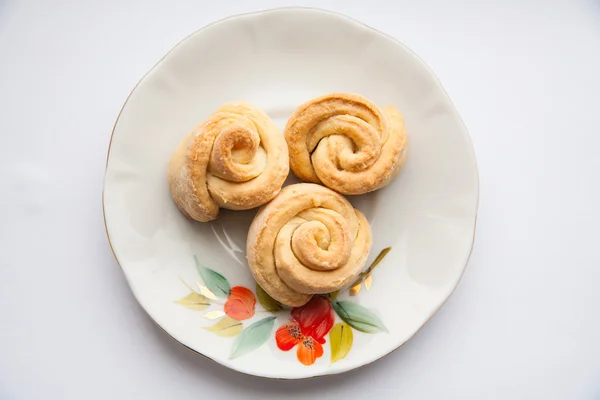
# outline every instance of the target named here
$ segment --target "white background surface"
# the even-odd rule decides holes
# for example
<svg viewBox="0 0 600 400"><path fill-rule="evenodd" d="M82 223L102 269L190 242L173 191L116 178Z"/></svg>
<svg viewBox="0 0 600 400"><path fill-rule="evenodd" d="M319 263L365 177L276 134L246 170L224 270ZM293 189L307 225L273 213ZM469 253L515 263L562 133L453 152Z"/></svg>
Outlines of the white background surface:
<svg viewBox="0 0 600 400"><path fill-rule="evenodd" d="M0 399L267 398L533 399L600 399L600 230L600 1L395 1L392 7L381 1L218 1L0 1L0 179L2 183L0 244ZM103 227L101 192L106 153L112 125L128 93L145 72L178 41L200 27L228 15L291 4L314 6L342 12L401 40L426 61L438 75L471 132L480 170L481 192L477 237L471 262L454 296L417 336L397 352L370 366L338 376L298 382L269 381L240 375L187 351L160 331L136 303L108 247Z"/></svg>

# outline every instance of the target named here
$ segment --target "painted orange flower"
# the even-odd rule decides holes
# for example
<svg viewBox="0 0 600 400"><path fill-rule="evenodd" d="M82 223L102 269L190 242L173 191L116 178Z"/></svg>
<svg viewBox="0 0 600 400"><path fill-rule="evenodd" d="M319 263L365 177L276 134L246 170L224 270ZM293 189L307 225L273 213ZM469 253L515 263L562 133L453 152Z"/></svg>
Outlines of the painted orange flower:
<svg viewBox="0 0 600 400"><path fill-rule="evenodd" d="M305 365L312 365L317 359L323 355L323 349L322 344L326 343L325 336L331 329L334 323L334 313L329 299L319 296L314 296L306 305L292 309L291 315L293 320L281 326L276 333L276 342L278 347L284 351L289 351L298 344L297 357L300 362Z"/></svg>
<svg viewBox="0 0 600 400"><path fill-rule="evenodd" d="M256 298L252 291L242 286L236 286L231 288L230 294L224 306L224 310L227 316L236 320L241 321L250 318L254 315L255 311Z"/></svg>

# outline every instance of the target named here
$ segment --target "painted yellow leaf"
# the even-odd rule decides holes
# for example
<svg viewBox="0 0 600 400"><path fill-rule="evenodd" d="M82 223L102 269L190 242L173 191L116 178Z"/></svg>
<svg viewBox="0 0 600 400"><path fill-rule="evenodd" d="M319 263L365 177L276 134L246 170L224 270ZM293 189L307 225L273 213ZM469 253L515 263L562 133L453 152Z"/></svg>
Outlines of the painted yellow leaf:
<svg viewBox="0 0 600 400"><path fill-rule="evenodd" d="M192 310L199 311L206 309L210 306L210 301L204 296L195 292L193 292L188 295L174 302Z"/></svg>
<svg viewBox="0 0 600 400"><path fill-rule="evenodd" d="M365 287L368 291L371 287L372 283L372 275L370 272L366 277L364 283L365 281Z"/></svg>
<svg viewBox="0 0 600 400"><path fill-rule="evenodd" d="M346 357L352 347L353 341L353 335L352 328L345 322L340 322L333 326L329 334L331 350L331 362L332 364Z"/></svg>
<svg viewBox="0 0 600 400"><path fill-rule="evenodd" d="M227 316L219 320L214 326L203 328L214 333L219 336L226 337L232 337L236 336L243 330L243 326L241 322Z"/></svg>
<svg viewBox="0 0 600 400"><path fill-rule="evenodd" d="M208 313L204 314L204 317L210 319L216 319L221 317L225 315L225 314L223 311L219 310L213 310L215 311L206 312Z"/></svg>
<svg viewBox="0 0 600 400"><path fill-rule="evenodd" d="M199 282L196 282L201 294L209 299L213 300L217 300L217 298L215 294L207 287L203 285Z"/></svg>
<svg viewBox="0 0 600 400"><path fill-rule="evenodd" d="M329 298L332 300L336 300L339 295L340 291L338 290L330 293L329 294Z"/></svg>
<svg viewBox="0 0 600 400"><path fill-rule="evenodd" d="M355 296L360 292L362 284L362 280L360 279L350 288L349 292L350 296Z"/></svg>
<svg viewBox="0 0 600 400"><path fill-rule="evenodd" d="M274 299L257 283L256 286L256 293L259 301L262 306L268 311L275 312L280 311L284 308Z"/></svg>

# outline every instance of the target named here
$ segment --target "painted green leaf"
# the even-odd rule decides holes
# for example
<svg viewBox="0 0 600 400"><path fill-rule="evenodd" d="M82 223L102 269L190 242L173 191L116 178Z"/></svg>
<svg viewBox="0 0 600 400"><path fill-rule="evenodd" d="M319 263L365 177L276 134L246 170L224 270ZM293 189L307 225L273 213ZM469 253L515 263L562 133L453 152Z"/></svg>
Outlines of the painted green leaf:
<svg viewBox="0 0 600 400"><path fill-rule="evenodd" d="M232 337L238 335L242 331L243 327L242 323L232 318L226 316L220 320L219 320L214 326L203 328L214 333L219 336L226 337Z"/></svg>
<svg viewBox="0 0 600 400"><path fill-rule="evenodd" d="M387 332L385 325L373 312L357 303L349 301L333 301L332 305L335 311L340 318L351 326L359 331L366 333L373 333L381 331Z"/></svg>
<svg viewBox="0 0 600 400"><path fill-rule="evenodd" d="M259 301L263 308L268 311L275 312L282 310L284 308L274 299L257 283L256 286L256 293Z"/></svg>
<svg viewBox="0 0 600 400"><path fill-rule="evenodd" d="M206 297L202 295L192 291L190 294L174 302L192 310L199 311L206 309L210 306L210 301Z"/></svg>
<svg viewBox="0 0 600 400"><path fill-rule="evenodd" d="M235 340L231 352L230 359L236 358L252 351L259 347L267 341L271 335L276 317L271 316L260 320L252 324L243 330L239 336Z"/></svg>
<svg viewBox="0 0 600 400"><path fill-rule="evenodd" d="M331 347L331 362L332 364L346 357L352 347L353 341L353 335L352 328L346 322L341 322L334 325L330 331L329 336Z"/></svg>
<svg viewBox="0 0 600 400"><path fill-rule="evenodd" d="M226 298L228 297L231 289L230 285L226 278L222 275L215 271L205 267L200 264L196 256L194 254L194 258L197 269L204 283L212 293L214 293L217 297Z"/></svg>

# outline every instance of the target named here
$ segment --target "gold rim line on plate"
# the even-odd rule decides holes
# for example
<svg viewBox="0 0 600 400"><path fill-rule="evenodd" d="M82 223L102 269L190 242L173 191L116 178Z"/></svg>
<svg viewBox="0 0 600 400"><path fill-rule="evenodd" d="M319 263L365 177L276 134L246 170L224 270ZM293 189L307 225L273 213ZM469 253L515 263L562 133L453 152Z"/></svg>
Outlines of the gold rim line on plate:
<svg viewBox="0 0 600 400"><path fill-rule="evenodd" d="M170 338L183 347L223 367L241 374L266 380L295 381L306 380L336 376L368 366L386 357L400 349L425 327L429 321L433 318L452 296L461 282L471 258L475 242L480 194L479 189L480 184L479 175L473 142L468 130L457 109L437 76L429 66L413 51L397 39L381 31L353 18L337 12L313 7L302 7L288 6L237 14L214 21L196 30L179 41L152 66L132 88L118 114L112 129L106 157L105 173L102 191L102 206L104 226L110 249L116 262L123 272L131 291L131 284L117 257L112 245L106 221L105 202L106 170L107 172L114 132L121 116L131 96L137 88L152 71L176 48L185 41L196 34L214 25L239 17L250 16L282 11L305 10L329 14L344 19L392 40L417 59L436 81L443 94L452 106L455 114L467 135L473 152L477 179L477 200L472 242L467 260L458 279L451 292L441 304L437 307L420 327L400 345L374 360L356 367L333 373L323 373L302 378L279 378L256 375L228 367L179 341L157 322L148 312L137 297L133 290L132 293L137 302L151 320Z"/></svg>

